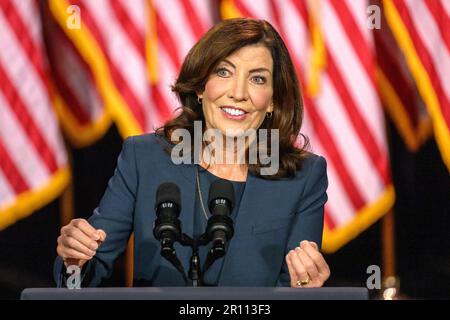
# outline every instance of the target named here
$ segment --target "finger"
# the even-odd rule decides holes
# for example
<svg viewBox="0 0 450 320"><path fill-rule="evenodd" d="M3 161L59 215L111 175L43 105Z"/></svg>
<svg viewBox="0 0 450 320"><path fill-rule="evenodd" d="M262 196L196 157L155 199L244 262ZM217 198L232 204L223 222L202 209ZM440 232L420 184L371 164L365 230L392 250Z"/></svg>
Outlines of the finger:
<svg viewBox="0 0 450 320"><path fill-rule="evenodd" d="M79 229L75 227L71 227L66 230L65 235L67 236L75 239L82 243L85 246L94 251L98 249L98 245L96 241L89 237L82 231Z"/></svg>
<svg viewBox="0 0 450 320"><path fill-rule="evenodd" d="M106 233L105 231L101 229L97 229L97 234L98 234L100 239L98 241L101 243L105 241L106 239L107 234Z"/></svg>
<svg viewBox="0 0 450 320"><path fill-rule="evenodd" d="M96 252L96 251L90 249L76 239L72 237L67 237L62 238L62 244L66 247L74 250L84 254L90 257L94 256Z"/></svg>
<svg viewBox="0 0 450 320"><path fill-rule="evenodd" d="M303 243L302 241L301 247L308 256L312 259L316 266L320 274L325 274L329 273L329 269L328 265L320 252L309 242Z"/></svg>
<svg viewBox="0 0 450 320"><path fill-rule="evenodd" d="M63 247L60 251L60 256L64 259L77 259L88 260L92 259L92 257L84 254L73 249L65 247Z"/></svg>
<svg viewBox="0 0 450 320"><path fill-rule="evenodd" d="M291 255L291 261L294 268L296 274L296 278L295 281L299 280L301 281L305 281L310 278L305 267L300 259L296 253L294 252L295 253Z"/></svg>
<svg viewBox="0 0 450 320"><path fill-rule="evenodd" d="M300 247L302 248L302 245L310 245L316 249L314 250L320 251L318 245L316 243L312 241L305 240L300 243Z"/></svg>
<svg viewBox="0 0 450 320"><path fill-rule="evenodd" d="M287 264L290 277L291 287L295 287L297 286L296 282L297 280L297 276L294 268L292 263L292 259L291 257L294 253L295 255L294 251L291 250L286 256L286 262Z"/></svg>
<svg viewBox="0 0 450 320"><path fill-rule="evenodd" d="M91 226L86 220L82 219L75 219L74 223L73 224L82 231L89 237L96 241L99 240L99 236L96 231L96 229Z"/></svg>
<svg viewBox="0 0 450 320"><path fill-rule="evenodd" d="M314 261L306 254L304 250L298 247L295 250L296 253L306 270L307 273L310 277L311 281L315 280L319 277L319 273L317 268L315 265Z"/></svg>

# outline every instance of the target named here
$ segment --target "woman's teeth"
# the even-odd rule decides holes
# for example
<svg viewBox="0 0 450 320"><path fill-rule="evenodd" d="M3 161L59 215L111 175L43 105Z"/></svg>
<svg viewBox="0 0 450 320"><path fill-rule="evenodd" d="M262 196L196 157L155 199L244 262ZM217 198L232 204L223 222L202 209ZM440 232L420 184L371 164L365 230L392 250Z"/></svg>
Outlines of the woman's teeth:
<svg viewBox="0 0 450 320"><path fill-rule="evenodd" d="M226 112L228 114L235 116L239 116L245 114L245 112L241 110L230 108L222 108L222 110Z"/></svg>

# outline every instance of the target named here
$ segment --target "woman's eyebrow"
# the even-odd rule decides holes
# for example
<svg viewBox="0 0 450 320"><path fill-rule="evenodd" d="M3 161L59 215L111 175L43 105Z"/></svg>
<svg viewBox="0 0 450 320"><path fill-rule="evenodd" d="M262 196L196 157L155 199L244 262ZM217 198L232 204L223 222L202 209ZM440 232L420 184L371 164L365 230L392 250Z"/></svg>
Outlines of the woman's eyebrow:
<svg viewBox="0 0 450 320"><path fill-rule="evenodd" d="M263 67L259 67L261 68L255 68L250 70L249 73L262 72L266 71L267 72L271 74L273 73L270 70L270 69ZM232 62L227 59L222 60L223 63L227 63L228 64L235 69L236 69L236 67Z"/></svg>
<svg viewBox="0 0 450 320"><path fill-rule="evenodd" d="M260 67L262 68L258 68L252 69L250 70L249 73L262 72L266 71L267 72L271 74L272 73L268 68Z"/></svg>
<svg viewBox="0 0 450 320"><path fill-rule="evenodd" d="M224 59L220 62L223 63L227 63L228 64L235 69L236 67L232 62L227 59Z"/></svg>

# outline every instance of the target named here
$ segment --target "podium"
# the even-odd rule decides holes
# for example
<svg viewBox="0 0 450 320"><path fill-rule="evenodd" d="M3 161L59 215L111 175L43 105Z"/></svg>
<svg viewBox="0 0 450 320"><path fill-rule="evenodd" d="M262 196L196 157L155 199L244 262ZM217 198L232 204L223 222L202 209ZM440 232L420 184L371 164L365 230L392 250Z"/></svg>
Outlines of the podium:
<svg viewBox="0 0 450 320"><path fill-rule="evenodd" d="M340 287L306 288L270 287L148 287L144 288L84 288L80 289L54 288L33 288L25 289L21 294L21 300L197 300L298 300L369 300L368 289L357 287Z"/></svg>

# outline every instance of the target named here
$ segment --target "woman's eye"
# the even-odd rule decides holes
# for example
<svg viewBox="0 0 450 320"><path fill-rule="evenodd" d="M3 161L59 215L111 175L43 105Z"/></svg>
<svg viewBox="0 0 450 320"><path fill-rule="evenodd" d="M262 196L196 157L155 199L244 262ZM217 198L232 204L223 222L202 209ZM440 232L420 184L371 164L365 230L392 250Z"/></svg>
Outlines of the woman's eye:
<svg viewBox="0 0 450 320"><path fill-rule="evenodd" d="M252 79L253 82L257 84L265 84L266 82L266 78L262 76L254 76Z"/></svg>
<svg viewBox="0 0 450 320"><path fill-rule="evenodd" d="M219 68L216 72L218 76L223 77L227 77L231 74L230 73L227 69L223 68Z"/></svg>

